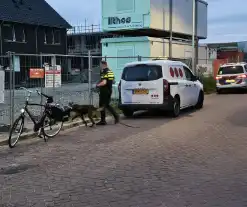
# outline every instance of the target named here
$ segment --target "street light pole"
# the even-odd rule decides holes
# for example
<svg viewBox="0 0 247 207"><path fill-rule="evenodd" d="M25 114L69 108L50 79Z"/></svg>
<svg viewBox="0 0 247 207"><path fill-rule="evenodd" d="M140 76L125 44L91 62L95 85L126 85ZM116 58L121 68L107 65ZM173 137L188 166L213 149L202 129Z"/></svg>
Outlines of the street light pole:
<svg viewBox="0 0 247 207"><path fill-rule="evenodd" d="M195 61L195 28L196 24L195 26L196 18L195 20L196 16L196 0L193 0L192 9L193 10L192 13L192 28L193 26L192 31L192 70L194 74L196 74Z"/></svg>

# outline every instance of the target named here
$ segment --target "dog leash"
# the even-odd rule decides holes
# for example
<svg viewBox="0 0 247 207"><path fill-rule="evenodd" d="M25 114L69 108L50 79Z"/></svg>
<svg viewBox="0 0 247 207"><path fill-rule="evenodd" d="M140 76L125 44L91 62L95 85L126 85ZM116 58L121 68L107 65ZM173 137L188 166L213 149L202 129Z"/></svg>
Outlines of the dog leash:
<svg viewBox="0 0 247 207"><path fill-rule="evenodd" d="M127 127L132 128L140 128L140 127L129 125L122 122L117 122L120 124ZM99 95L99 88L92 88L91 91L95 93L98 93Z"/></svg>
<svg viewBox="0 0 247 207"><path fill-rule="evenodd" d="M141 127L129 125L122 122L119 122L119 124L120 124L127 127L132 128L139 128Z"/></svg>

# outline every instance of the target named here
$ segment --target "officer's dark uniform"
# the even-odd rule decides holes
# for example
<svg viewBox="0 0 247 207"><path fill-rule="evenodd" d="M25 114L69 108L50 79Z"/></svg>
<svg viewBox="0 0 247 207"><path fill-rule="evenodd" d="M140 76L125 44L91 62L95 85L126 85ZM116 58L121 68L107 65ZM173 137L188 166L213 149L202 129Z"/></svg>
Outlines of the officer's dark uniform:
<svg viewBox="0 0 247 207"><path fill-rule="evenodd" d="M116 124L119 120L119 116L118 115L110 104L112 92L112 87L114 79L114 73L108 68L106 68L102 70L100 76L101 74L101 81L106 80L107 82L105 86L101 86L100 88L100 92L99 103L100 107L104 107L103 106L114 116ZM106 123L105 119L106 117L105 110L103 111L101 111L101 121L98 123Z"/></svg>

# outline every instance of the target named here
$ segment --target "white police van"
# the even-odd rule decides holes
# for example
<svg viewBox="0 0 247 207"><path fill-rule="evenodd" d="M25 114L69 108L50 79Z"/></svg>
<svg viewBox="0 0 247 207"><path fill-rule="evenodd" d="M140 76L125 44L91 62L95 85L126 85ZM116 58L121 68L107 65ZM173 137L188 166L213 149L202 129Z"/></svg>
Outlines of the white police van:
<svg viewBox="0 0 247 207"><path fill-rule="evenodd" d="M199 109L203 107L204 95L203 85L191 71L187 65L179 61L163 60L151 60L149 61L134 62L126 64L123 70L121 79L118 87L119 93L119 107L123 112L126 117L131 117L135 111L155 109L170 111L174 117L179 116L180 110L189 107L194 106Z"/></svg>

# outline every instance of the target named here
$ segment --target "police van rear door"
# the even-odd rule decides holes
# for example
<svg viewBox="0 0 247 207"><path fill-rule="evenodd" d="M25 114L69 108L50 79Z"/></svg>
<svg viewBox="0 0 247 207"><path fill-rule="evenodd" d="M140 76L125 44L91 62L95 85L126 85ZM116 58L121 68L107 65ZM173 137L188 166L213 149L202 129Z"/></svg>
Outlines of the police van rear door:
<svg viewBox="0 0 247 207"><path fill-rule="evenodd" d="M162 65L157 64L153 63L147 63L143 64L139 64L131 65L126 66L123 71L122 75L121 84L121 98L122 104L163 104L163 80Z"/></svg>

